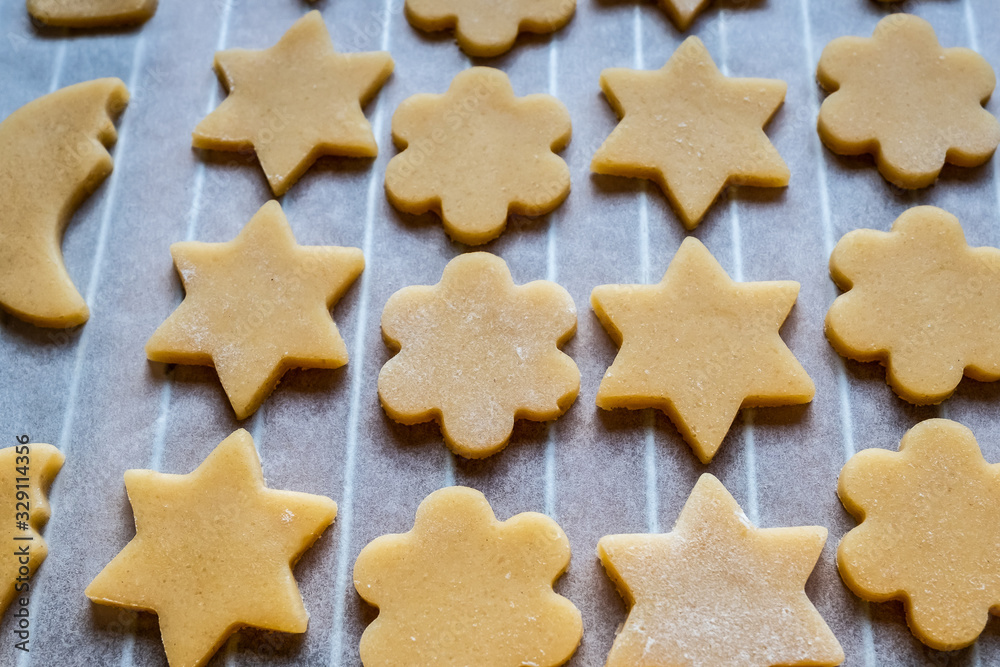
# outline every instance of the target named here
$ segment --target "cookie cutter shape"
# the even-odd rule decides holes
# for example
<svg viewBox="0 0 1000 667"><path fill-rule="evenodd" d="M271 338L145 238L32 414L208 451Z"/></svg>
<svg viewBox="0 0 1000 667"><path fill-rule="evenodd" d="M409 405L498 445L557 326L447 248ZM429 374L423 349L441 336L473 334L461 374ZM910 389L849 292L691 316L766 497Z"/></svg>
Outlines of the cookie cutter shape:
<svg viewBox="0 0 1000 667"><path fill-rule="evenodd" d="M432 210L442 217L445 229L453 239L471 245L482 244L502 234L509 215L541 215L555 209L570 191L570 172L565 162L554 153L569 144L571 123L568 111L558 99L542 93L516 98L506 73L492 68L474 67L457 74L445 95L419 94L404 101L393 115L393 139L403 151L391 159L386 169L385 187L389 200L398 210L419 215Z"/></svg>
<svg viewBox="0 0 1000 667"><path fill-rule="evenodd" d="M925 206L909 209L895 221L889 233L866 229L851 231L839 241L830 258L830 274L837 285L846 292L835 300L826 316L825 331L832 346L840 355L862 362L878 361L887 367L887 382L900 397L913 404L936 404L951 396L964 375L983 382L1000 380L1000 259L1000 249L968 247L958 218L941 209Z"/></svg>
<svg viewBox="0 0 1000 667"><path fill-rule="evenodd" d="M364 258L360 249L329 246L298 246L279 204L273 200L263 205L233 241L222 243L182 242L171 245L171 253L187 294L183 302L154 333L146 345L147 358L156 362L214 366L238 419L249 417L273 390L284 373L291 368L337 369L348 362L347 350L329 311L364 269Z"/></svg>
<svg viewBox="0 0 1000 667"><path fill-rule="evenodd" d="M695 19L713 0L659 0L659 5L678 29L683 31L688 29Z"/></svg>
<svg viewBox="0 0 1000 667"><path fill-rule="evenodd" d="M4 203L0 210L0 307L23 320L39 326L64 328L80 325L89 319L89 309L66 271L61 250L62 234L75 208L112 172L113 162L106 148L115 142L116 136L113 120L126 106L129 96L126 86L118 78L105 78L72 85L32 101L14 112L0 124L0 181L5 184Z"/></svg>
<svg viewBox="0 0 1000 667"><path fill-rule="evenodd" d="M570 659L582 638L582 614L569 600L555 593L552 586L570 564L570 547L566 535L554 520L532 511L499 522L484 495L466 487L450 487L433 492L419 505L413 529L409 533L379 536L360 552L354 568L354 586L361 597L379 609L379 616L366 628L360 643L361 662L366 667L430 667L440 665L475 665L479 667L510 667L516 665L556 667Z"/></svg>
<svg viewBox="0 0 1000 667"><path fill-rule="evenodd" d="M380 369L378 391L383 408L392 419L405 425L437 420L447 445L455 453L468 458L484 458L506 447L516 419L541 421L557 419L573 404L580 388L580 372L571 358L558 349L576 332L576 308L567 290L547 280L515 285L505 261L488 253L478 252L458 256L448 263L437 286L409 286L391 295L383 311L381 325L386 344L399 352Z"/></svg>
<svg viewBox="0 0 1000 667"><path fill-rule="evenodd" d="M259 51L236 49L218 52L215 57L215 70L229 94L218 107L198 124L193 133L193 147L225 151L254 149L275 196L283 195L320 156L374 157L379 152L371 127L362 110L393 71L394 63L388 52L373 52L342 54L335 51L328 31L319 12L313 10L297 21L272 48Z"/></svg>
<svg viewBox="0 0 1000 667"><path fill-rule="evenodd" d="M249 432L241 429L228 436L192 473L177 475L148 470L126 470L124 483L135 515L136 535L87 587L85 593L94 603L156 613L167 659L171 667L199 667L205 664L231 634L245 626L298 634L307 631L308 615L291 569L335 518L337 506L325 496L266 488L258 455Z"/></svg>
<svg viewBox="0 0 1000 667"><path fill-rule="evenodd" d="M636 665L688 665L692 667L771 667L775 665L839 665L845 658L842 648L804 591L804 586L821 553L828 534L823 527L756 528L719 480L710 474L701 475L670 534L605 535L598 544L598 557L630 609L626 623L617 635L606 663L607 667L632 667Z"/></svg>
<svg viewBox="0 0 1000 667"><path fill-rule="evenodd" d="M986 59L967 48L942 48L930 23L913 15L896 13L879 21L872 38L844 37L833 40L823 51L817 74L820 85L832 94L822 103L817 127L822 141L833 152L844 155L873 154L882 177L899 187L913 189L932 185L946 162L963 167L975 167L989 160L1000 142L1000 122L983 107L996 87L996 76Z"/></svg>
<svg viewBox="0 0 1000 667"><path fill-rule="evenodd" d="M473 57L491 57L500 55L512 48L520 32L543 33L554 32L567 24L575 12L576 0L507 0L500 2L493 0L405 0L405 12L410 24L423 31L439 31L454 28L456 39L461 49Z"/></svg>
<svg viewBox="0 0 1000 667"><path fill-rule="evenodd" d="M793 281L734 283L700 240L690 237L684 240L660 283L649 285L605 285L594 288L590 301L597 317L620 349L598 388L596 403L600 408L659 409L668 415L703 464L711 462L741 407L763 407L809 403L816 392L812 381L778 333L796 300L800 285Z"/></svg>
<svg viewBox="0 0 1000 667"><path fill-rule="evenodd" d="M845 507L860 523L844 537L838 549L838 566L844 582L860 598L877 602L896 599L904 602L909 627L919 640L937 650L956 650L974 642L986 625L989 614L1000 611L1000 563L996 558L1000 545L1000 464L986 463L973 433L961 424L945 419L930 419L917 424L902 437L898 452L870 448L853 456L840 473L838 493Z"/></svg>
<svg viewBox="0 0 1000 667"><path fill-rule="evenodd" d="M31 16L42 23L53 26L80 28L109 27L142 23L151 18L157 8L158 0L27 0L27 9Z"/></svg>
<svg viewBox="0 0 1000 667"><path fill-rule="evenodd" d="M789 169L763 130L783 102L787 85L779 80L727 78L718 70L704 44L696 37L687 38L662 68L651 72L617 68L603 70L600 87L621 120L593 157L591 168L594 173L654 180L661 187L686 229L692 229L698 225L721 191L730 184L780 188L789 184Z"/></svg>
<svg viewBox="0 0 1000 667"><path fill-rule="evenodd" d="M65 457L58 449L48 444L20 444L14 447L0 449L0 507L2 511L0 518L0 538L7 547L0 552L0 618L13 600L20 596L27 597L23 585L47 557L47 544L39 532L50 517L50 507L45 494L64 463ZM27 575L22 568L27 568Z"/></svg>

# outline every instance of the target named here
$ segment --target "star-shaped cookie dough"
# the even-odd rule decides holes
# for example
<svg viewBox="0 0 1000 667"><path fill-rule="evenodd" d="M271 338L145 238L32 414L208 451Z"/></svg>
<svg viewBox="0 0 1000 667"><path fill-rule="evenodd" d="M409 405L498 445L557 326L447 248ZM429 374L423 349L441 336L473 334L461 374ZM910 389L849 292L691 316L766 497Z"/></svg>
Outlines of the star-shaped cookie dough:
<svg viewBox="0 0 1000 667"><path fill-rule="evenodd" d="M842 648L804 591L804 586L821 553L828 533L823 527L755 528L719 480L709 474L701 475L670 534L605 535L598 544L598 557L629 607L628 619L615 640L605 666L620 667L683 665L691 667L772 667L776 665L839 665L845 658Z"/></svg>
<svg viewBox="0 0 1000 667"><path fill-rule="evenodd" d="M438 31L454 28L457 41L461 49L471 56L480 57L498 56L512 48L519 32L550 33L562 28L574 15L577 0L448 0L405 0L405 13L411 24L423 31Z"/></svg>
<svg viewBox="0 0 1000 667"><path fill-rule="evenodd" d="M419 505L413 529L408 533L382 536L369 543L359 554L354 570L354 586L361 597L379 609L379 615L366 629L359 644L363 667L437 667L443 665L487 667L510 667L528 665L558 667L571 658L582 637L581 612L567 599L553 592L553 584L567 569L571 557L568 539L556 522L544 515L532 512L519 514L503 522L497 520L486 498L478 490L452 486L432 493Z"/></svg>
<svg viewBox="0 0 1000 667"><path fill-rule="evenodd" d="M846 509L861 523L844 537L837 552L840 574L852 592L869 601L903 600L909 627L919 640L937 650L957 650L974 642L985 627L990 613L1000 612L1000 474L1000 464L987 464L972 432L963 425L942 418L920 422L903 436L898 453L874 448L853 455L840 474L838 493Z"/></svg>
<svg viewBox="0 0 1000 667"><path fill-rule="evenodd" d="M596 401L599 408L661 409L669 416L701 461L707 464L713 458L741 407L761 407L809 403L816 391L810 378L779 336L779 330L796 300L800 285L793 281L734 283L700 240L690 237L685 239L660 283L651 285L607 285L595 287L590 301L599 320L621 349L600 384Z"/></svg>
<svg viewBox="0 0 1000 667"><path fill-rule="evenodd" d="M297 21L274 47L260 51L237 49L220 52L215 55L215 70L229 94L219 107L199 123L193 134L193 147L229 151L254 148L275 196L281 196L322 155L357 157L374 157L378 151L374 136L362 108L375 94L393 71L394 62L388 52L337 54L320 12L313 10Z"/></svg>
<svg viewBox="0 0 1000 667"><path fill-rule="evenodd" d="M601 89L622 120L592 158L592 172L654 180L663 190L687 230L696 227L719 194L728 185L783 187L789 183L789 169L762 129L782 105L787 87L783 80L726 78L717 68L703 43L696 37L687 38L661 70L643 71L615 68L601 72Z"/></svg>
<svg viewBox="0 0 1000 667"><path fill-rule="evenodd" d="M845 155L874 154L882 177L901 188L921 188L934 184L946 161L957 166L972 167L988 161L1000 142L1000 123L983 107L995 89L996 77L988 62L976 52L963 48L942 48L930 23L910 14L894 13L879 21L872 38L844 37L832 41L823 52L818 69L818 81L831 94L822 104L818 125L820 137L831 151Z"/></svg>
<svg viewBox="0 0 1000 667"><path fill-rule="evenodd" d="M387 345L400 352L384 365L378 378L378 392L383 407L391 418L406 425L438 420L447 446L456 453L469 458L484 458L506 447L516 419L543 421L559 418L575 400L580 388L580 372L571 358L558 349L576 332L576 308L568 292L555 283L541 280L515 286L506 262L492 254L479 252L460 255L446 265L440 283L434 286L410 286L395 293L388 301L382 315L382 332Z"/></svg>
<svg viewBox="0 0 1000 667"><path fill-rule="evenodd" d="M244 626L291 633L305 633L309 619L291 568L336 517L336 504L328 497L267 488L251 435L241 428L224 440L191 474L165 474L150 470L126 470L125 485L135 515L136 535L87 587L85 594L95 603L157 613L162 639L170 667L198 667L205 664L229 636Z"/></svg>
<svg viewBox="0 0 1000 667"><path fill-rule="evenodd" d="M687 30L696 18L713 0L659 0L659 5L679 30Z"/></svg>
<svg viewBox="0 0 1000 667"><path fill-rule="evenodd" d="M15 598L29 599L30 578L47 556L47 545L39 532L49 519L50 508L45 494L63 464L65 457L58 449L48 444L30 444L26 443L0 450L0 536L0 542L5 546L0 552L0 617ZM27 567L28 575L24 574L21 567Z"/></svg>
<svg viewBox="0 0 1000 667"><path fill-rule="evenodd" d="M145 346L148 358L156 362L214 366L239 420L250 416L273 390L284 373L293 367L335 369L348 362L347 349L329 311L364 269L364 257L359 249L328 246L298 246L279 204L273 200L262 207L233 241L222 243L182 242L171 245L171 253L187 294L183 302L155 332Z"/></svg>
<svg viewBox="0 0 1000 667"><path fill-rule="evenodd" d="M991 247L969 248L957 218L942 209L926 206L909 209L896 220L889 233L867 229L851 231L840 240L830 258L830 270L835 283L846 292L835 300L826 316L825 331L834 349L843 356L863 362L879 361L887 367L887 381L900 397L914 404L935 404L951 396L964 375L983 382L1000 380L1000 250Z"/></svg>
<svg viewBox="0 0 1000 667"><path fill-rule="evenodd" d="M442 217L446 231L455 240L472 245L481 244L501 235L509 215L542 215L556 208L570 192L570 172L565 162L553 152L564 149L571 135L571 121L566 107L554 97L540 93L517 99L506 74L490 67L474 67L457 74L446 95L420 94L405 100L393 115L393 140L404 150L389 161L385 179L386 196L397 209L418 215L432 210Z"/></svg>

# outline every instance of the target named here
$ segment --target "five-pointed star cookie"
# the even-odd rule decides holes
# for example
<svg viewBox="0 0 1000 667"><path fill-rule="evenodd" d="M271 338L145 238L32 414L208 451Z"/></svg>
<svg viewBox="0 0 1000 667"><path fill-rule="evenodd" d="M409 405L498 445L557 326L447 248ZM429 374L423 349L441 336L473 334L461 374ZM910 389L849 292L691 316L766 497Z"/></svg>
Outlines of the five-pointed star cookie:
<svg viewBox="0 0 1000 667"><path fill-rule="evenodd" d="M795 302L800 285L793 281L737 283L732 281L705 246L694 237L685 239L660 283L651 285L605 285L594 288L591 300L595 312L609 334L621 348L600 384L596 401L599 408L659 408L668 415L703 463L711 461L741 407L789 405L810 402L815 390L812 381L780 337L778 331Z"/></svg>
<svg viewBox="0 0 1000 667"><path fill-rule="evenodd" d="M921 422L904 435L897 452L874 448L853 455L840 474L838 493L846 509L861 523L844 537L838 549L838 566L845 583L861 598L876 602L898 599L904 602L909 627L920 641L937 650L957 650L974 642L985 627L990 613L1000 609L1000 464L987 464L972 432L963 425L943 418Z"/></svg>
<svg viewBox="0 0 1000 667"><path fill-rule="evenodd" d="M762 129L783 103L787 86L783 81L764 79L739 79L725 77L717 68L703 43L695 36L686 39L661 70L640 71L617 68L602 71L601 88L622 120L592 158L592 171L601 174L651 179L661 187L687 229L695 228L726 185L780 187L788 185L789 169Z"/></svg>
<svg viewBox="0 0 1000 667"><path fill-rule="evenodd" d="M385 180L386 195L397 209L418 215L432 210L439 214L450 237L467 244L482 244L497 237L503 231L509 215L541 215L555 209L570 192L570 172L565 162L552 151L561 150L569 141L572 126L567 108L555 98L541 93L517 98L506 74L493 68L473 67L458 74L445 95L420 94L406 99L392 116L393 139L404 150L388 163Z"/></svg>
<svg viewBox="0 0 1000 667"><path fill-rule="evenodd" d="M48 520L51 511L45 494L63 464L65 457L58 449L48 444L30 444L26 443L0 450L0 538L4 547L0 552L0 617L15 598L29 599L31 576L47 556L47 546L39 531ZM27 568L28 574L24 575L23 567Z"/></svg>
<svg viewBox="0 0 1000 667"><path fill-rule="evenodd" d="M555 593L552 586L570 565L570 542L555 520L534 511L520 514L499 522L483 493L466 487L450 487L433 492L419 505L413 529L405 534L385 535L372 541L361 552L354 567L354 585L360 596L379 609L379 615L363 633L359 650L364 667L437 667L442 666L511 667L518 666L557 667L570 659L582 638L581 612L567 599Z"/></svg>
<svg viewBox="0 0 1000 667"><path fill-rule="evenodd" d="M406 425L438 420L448 448L467 458L484 458L505 448L517 418L541 421L559 418L574 401L580 389L580 374L575 362L558 348L576 332L576 308L568 292L557 284L542 280L516 286L505 262L497 256L481 252L458 256L445 267L440 284L432 286L410 286L395 293L386 304L382 317L382 333L387 344L400 352L384 365L378 378L378 392L383 407L391 418Z"/></svg>
<svg viewBox="0 0 1000 667"><path fill-rule="evenodd" d="M574 15L577 0L448 0L406 0L405 5L406 16L412 25L424 31L437 31L454 28L457 41L461 49L471 56L480 57L490 57L500 55L513 47L519 32L550 33L562 28Z"/></svg>
<svg viewBox="0 0 1000 667"><path fill-rule="evenodd" d="M246 626L299 634L307 629L308 617L291 568L336 517L336 503L323 496L267 488L251 435L242 428L225 439L191 474L165 474L150 470L128 470L125 474L126 489L135 515L136 535L87 587L85 593L95 603L157 613L169 667L197 667L206 663L230 634Z"/></svg>
<svg viewBox="0 0 1000 667"><path fill-rule="evenodd" d="M755 528L719 480L709 474L702 474L670 534L605 535L598 544L598 554L605 569L630 608L627 621L615 639L606 666L617 667L684 665L691 667L772 667L776 665L839 665L844 659L843 649L803 590L826 542L827 530L821 527Z"/></svg>
<svg viewBox="0 0 1000 667"><path fill-rule="evenodd" d="M214 366L239 420L251 415L271 392L286 371L295 367L333 369L348 363L347 349L330 314L330 309L364 269L364 259L360 250L353 248L298 245L278 202L267 202L233 241L222 243L182 242L171 245L171 253L187 294L184 301L154 333L145 347L150 361Z"/></svg>
<svg viewBox="0 0 1000 667"><path fill-rule="evenodd" d="M328 31L319 12L313 10L297 21L273 48L260 51L236 49L216 53L215 70L229 94L219 107L199 123L193 134L193 147L233 151L254 148L274 194L280 196L322 155L369 157L377 156L377 144L362 108L376 93L393 70L393 60L387 52L340 54L335 51Z"/></svg>
<svg viewBox="0 0 1000 667"><path fill-rule="evenodd" d="M1000 380L1000 250L989 247L969 248L957 218L942 209L926 206L913 208L900 215L888 233L869 229L854 230L841 238L830 258L830 272L836 284L847 292L835 300L826 316L825 332L833 347L843 356L863 362L879 361L887 367L887 381L901 398L915 404L934 404L949 398L965 374L979 381Z"/></svg>
<svg viewBox="0 0 1000 667"><path fill-rule="evenodd" d="M933 184L946 162L965 167L977 166L989 160L1000 142L1000 122L983 108L995 87L996 77L987 60L968 48L942 48L930 23L918 17L897 12L879 21L872 38L844 37L832 41L823 52L817 72L821 86L832 93L822 104L818 125L820 136L829 149L842 155L874 154L882 176L901 188L921 188Z"/></svg>

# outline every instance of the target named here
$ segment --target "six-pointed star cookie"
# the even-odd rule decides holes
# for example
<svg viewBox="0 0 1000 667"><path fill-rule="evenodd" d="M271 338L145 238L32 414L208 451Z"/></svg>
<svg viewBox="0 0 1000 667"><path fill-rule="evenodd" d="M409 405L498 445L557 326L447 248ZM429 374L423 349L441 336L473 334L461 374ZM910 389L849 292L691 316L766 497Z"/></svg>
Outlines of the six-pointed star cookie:
<svg viewBox="0 0 1000 667"><path fill-rule="evenodd" d="M987 464L972 432L963 425L944 419L933 419L919 423L904 435L897 452L871 448L854 455L841 471L838 493L846 509L861 523L844 537L838 549L838 566L845 583L861 598L877 602L898 599L905 603L909 627L922 642L937 650L956 650L973 643L983 630L990 613L1000 609L1000 464Z"/></svg>
<svg viewBox="0 0 1000 667"><path fill-rule="evenodd" d="M596 401L599 408L659 408L669 416L704 464L710 462L741 407L789 405L810 402L815 390L812 381L780 337L778 331L795 302L800 285L793 281L734 283L701 242L691 236L683 242L660 283L651 285L605 285L594 288L591 300L595 314L621 349L600 384Z"/></svg>
<svg viewBox="0 0 1000 667"><path fill-rule="evenodd" d="M339 155L351 157L372 157L377 155L377 144L362 108L376 93L393 70L393 60L387 52L340 54L335 51L328 31L319 12L314 10L296 22L273 48L260 51L237 49L216 53L215 70L230 93L219 107L199 123L193 134L193 145L197 148L234 151L254 148L275 195L282 195L321 155Z"/></svg>
<svg viewBox="0 0 1000 667"><path fill-rule="evenodd" d="M222 243L183 242L171 245L171 252L187 294L184 301L154 333L145 347L150 361L214 366L239 420L251 415L271 392L286 370L297 367L335 369L348 362L347 348L330 315L330 309L364 269L364 259L360 250L353 248L298 245L278 202L270 201L261 208L233 241Z"/></svg>
<svg viewBox="0 0 1000 667"><path fill-rule="evenodd" d="M386 195L396 208L418 215L432 210L440 214L450 237L467 244L482 244L500 235L506 225L508 214L539 215L549 212L564 200L570 189L570 172L565 162L553 152L564 148L572 134L569 114L564 105L551 95L538 94L517 98L506 74L493 68L477 67L458 73L445 95L420 94L404 100L392 118L393 140L404 150L388 163L385 180Z"/></svg>
<svg viewBox="0 0 1000 667"><path fill-rule="evenodd" d="M598 556L630 609L626 623L616 637L606 663L607 667L686 665L690 667L771 667L777 665L839 665L845 657L841 646L807 596L803 588L826 542L827 530L821 527L755 528L719 480L705 473L695 486L670 534L605 535L598 544Z"/></svg>
<svg viewBox="0 0 1000 667"><path fill-rule="evenodd" d="M406 16L412 25L424 31L438 31L455 27L455 35L460 48L471 56L490 57L499 55L512 48L519 32L546 33L553 32L564 26L574 14L577 0L448 0L406 0L405 5Z"/></svg>
<svg viewBox="0 0 1000 667"><path fill-rule="evenodd" d="M715 65L704 45L696 36L686 39L661 70L641 71L616 68L602 71L601 88L622 120L592 158L592 171L601 174L651 179L662 188L687 229L695 228L726 185L777 187L788 185L789 169L762 129L783 103L787 85L782 81L766 79L739 79L725 77Z"/></svg>
<svg viewBox="0 0 1000 667"><path fill-rule="evenodd" d="M841 238L830 258L830 273L837 285L847 291L835 300L826 316L825 331L832 346L843 356L863 362L877 361L887 366L887 381L901 398L915 404L936 404L951 396L965 374L979 381L1000 380L1000 250L989 247L969 248L958 219L942 209L926 206L908 210L895 221L889 233L867 229L854 230Z"/></svg>
<svg viewBox="0 0 1000 667"><path fill-rule="evenodd" d="M150 470L126 470L125 485L135 515L136 535L87 587L85 594L96 603L156 613L167 658L171 667L196 667L204 665L230 634L245 626L292 633L306 632L308 617L291 568L335 518L337 505L328 497L267 488L251 435L241 428L224 440L191 474L165 474Z"/></svg>
<svg viewBox="0 0 1000 667"><path fill-rule="evenodd" d="M934 183L946 161L959 166L977 166L989 160L1000 142L1000 123L983 107L995 87L996 77L988 62L979 54L964 48L941 48L931 24L917 16L897 13L880 20L872 38L844 37L832 41L824 51L818 66L818 79L823 88L833 93L822 104L818 125L821 139L834 152L846 155L875 154L880 173L893 184L903 188L922 188Z"/></svg>
<svg viewBox="0 0 1000 667"><path fill-rule="evenodd" d="M530 511L499 522L483 493L466 487L450 487L433 492L420 504L410 533L380 536L362 550L354 567L354 585L360 596L379 609L379 615L364 632L359 649L364 667L436 667L443 666L510 667L526 665L553 667L564 664L572 656L582 637L581 612L567 599L555 593L552 586L570 564L570 544L564 532L550 517Z"/></svg>

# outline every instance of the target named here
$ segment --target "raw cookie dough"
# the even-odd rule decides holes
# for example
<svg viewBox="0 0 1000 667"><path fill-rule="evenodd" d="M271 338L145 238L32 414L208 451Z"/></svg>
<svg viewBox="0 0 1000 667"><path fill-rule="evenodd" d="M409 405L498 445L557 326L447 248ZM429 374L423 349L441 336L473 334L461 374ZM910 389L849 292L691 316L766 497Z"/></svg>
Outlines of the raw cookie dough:
<svg viewBox="0 0 1000 667"><path fill-rule="evenodd" d="M906 608L908 626L918 639L936 650L957 650L974 642L986 625L989 614L1000 609L1000 465L986 463L973 434L967 427L946 419L932 419L919 423L904 435L897 452L871 448L852 456L840 474L838 492L845 507L861 524L845 535L838 549L838 567L847 586L857 595L869 601L901 600Z"/></svg>
<svg viewBox="0 0 1000 667"><path fill-rule="evenodd" d="M762 129L783 103L787 85L779 80L727 78L719 71L703 43L695 36L685 40L661 70L641 71L618 68L606 69L601 74L601 89L622 120L593 157L591 168L594 173L654 180L661 187L686 229L695 229L721 191L730 184L781 188L789 183L789 169Z"/></svg>
<svg viewBox="0 0 1000 667"><path fill-rule="evenodd" d="M157 0L27 0L27 8L32 17L47 25L81 28L108 27L141 23L146 21L156 12Z"/></svg>
<svg viewBox="0 0 1000 667"><path fill-rule="evenodd" d="M695 19L713 0L659 0L659 5L679 30L687 30Z"/></svg>
<svg viewBox="0 0 1000 667"><path fill-rule="evenodd" d="M446 231L453 239L471 245L482 244L500 235L506 224L508 215L541 215L555 209L570 192L570 174L566 163L553 152L563 150L571 136L571 121L566 107L553 96L537 94L516 98L508 78L501 70L476 66L458 74L445 95L421 94L406 99L394 114L392 124L393 140L403 151L392 158L387 167L385 185L388 198L397 209L418 215L432 210L442 217Z"/></svg>
<svg viewBox="0 0 1000 667"><path fill-rule="evenodd" d="M555 593L551 587L570 565L569 540L556 522L544 515L532 512L519 514L503 522L497 520L484 494L470 488L452 487L433 492L419 505L413 529L407 533L381 536L370 543L359 554L354 570L354 585L360 596L379 609L379 615L366 629L359 644L362 664L366 667L437 667L442 665L488 667L512 667L516 666L557 667L571 658L582 637L581 612L567 599Z"/></svg>
<svg viewBox="0 0 1000 667"><path fill-rule="evenodd" d="M845 658L842 648L804 591L804 586L821 553L828 534L824 527L807 527L759 529L752 524L720 481L711 475L703 473L682 510L672 533L664 534L609 535L599 540L598 556L629 608L628 620L616 637L605 666L620 667L683 665L690 667L772 667L778 665L839 665Z"/></svg>
<svg viewBox="0 0 1000 667"><path fill-rule="evenodd" d="M112 170L113 162L105 147L114 143L116 135L113 119L124 109L129 97L126 86L118 78L105 78L72 85L37 99L20 108L0 123L0 183L4 184L4 201L0 211L0 307L27 322L46 327L72 327L86 322L90 314L86 303L74 286L64 266L61 248L62 234L73 212Z"/></svg>
<svg viewBox="0 0 1000 667"><path fill-rule="evenodd" d="M378 151L371 127L362 110L393 71L394 63L388 52L337 54L320 13L314 10L298 20L272 48L259 51L236 49L218 52L215 57L215 70L229 94L219 107L199 123L193 134L193 147L227 152L254 148L274 195L279 196L285 193L320 156L375 157Z"/></svg>
<svg viewBox="0 0 1000 667"><path fill-rule="evenodd" d="M826 316L825 332L835 350L843 356L863 362L878 361L887 367L887 381L901 398L915 404L937 404L952 395L964 374L979 381L994 381L1000 378L1000 250L991 247L969 248L957 218L942 209L925 206L909 209L896 220L889 233L867 229L855 230L842 237L831 255L830 269L834 282L846 292L835 300Z"/></svg>
<svg viewBox="0 0 1000 667"><path fill-rule="evenodd" d="M595 403L601 408L660 409L668 415L703 464L711 462L741 407L764 407L809 403L815 394L814 384L778 334L780 328L796 300L800 285L793 281L735 283L698 239L685 238L660 283L652 285L607 285L595 287L590 301L601 323L621 349L600 384Z"/></svg>
<svg viewBox="0 0 1000 667"><path fill-rule="evenodd" d="M411 24L420 30L437 31L454 28L456 38L461 49L471 56L480 57L498 56L512 48L519 32L550 33L562 28L574 15L577 0L448 0L405 0L405 13Z"/></svg>
<svg viewBox="0 0 1000 667"><path fill-rule="evenodd" d="M942 48L929 22L910 14L894 13L879 21L872 38L844 37L832 41L823 52L818 69L819 85L832 93L822 104L818 125L820 137L829 150L842 155L874 154L881 175L899 188L922 188L934 183L946 162L963 167L977 166L989 160L1000 141L1000 123L983 107L993 92L997 80L988 62L976 52L963 48Z"/></svg>
<svg viewBox="0 0 1000 667"><path fill-rule="evenodd" d="M231 634L245 626L298 634L307 630L308 616L292 572L293 565L335 519L337 506L329 497L266 488L260 462L249 432L241 429L228 436L192 473L179 475L146 470L126 470L125 484L135 516L136 535L90 584L84 592L94 603L156 613L169 667L198 667L206 663Z"/></svg>
<svg viewBox="0 0 1000 667"><path fill-rule="evenodd" d="M48 549L45 541L38 532L49 519L50 509L46 496L46 492L63 464L65 457L58 449L48 444L21 444L0 450L0 535L0 587L0 618L11 602L20 597L30 599L29 590L23 586L27 579L20 568L27 567L29 578L46 558Z"/></svg>
<svg viewBox="0 0 1000 667"><path fill-rule="evenodd" d="M171 253L187 294L183 302L154 333L145 346L149 360L166 363L214 366L238 419L249 417L271 393L285 372L292 368L336 369L348 362L347 350L329 311L365 268L362 252L355 248L298 245L278 202L272 200L263 206L233 241L222 243L182 242L171 245Z"/></svg>
<svg viewBox="0 0 1000 667"><path fill-rule="evenodd" d="M378 392L383 408L393 420L407 425L437 420L447 445L454 452L467 458L484 458L505 448L517 418L538 421L554 420L563 414L575 400L580 388L580 372L571 358L558 349L576 332L576 308L568 292L557 284L542 280L516 286L504 260L488 253L478 252L458 256L445 267L440 284L432 286L409 286L393 294L384 308L381 323L385 344L399 352L382 367L378 380Z"/></svg>

